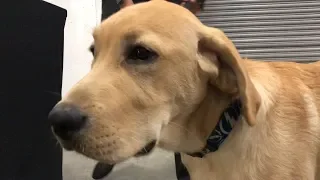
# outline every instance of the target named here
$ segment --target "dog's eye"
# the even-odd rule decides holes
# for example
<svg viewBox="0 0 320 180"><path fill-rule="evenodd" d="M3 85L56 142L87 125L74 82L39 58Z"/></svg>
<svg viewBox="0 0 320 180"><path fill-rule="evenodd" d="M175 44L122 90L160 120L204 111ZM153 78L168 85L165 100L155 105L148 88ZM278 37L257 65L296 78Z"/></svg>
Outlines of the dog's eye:
<svg viewBox="0 0 320 180"><path fill-rule="evenodd" d="M89 48L89 50L92 54L93 56L95 53L95 48L92 44Z"/></svg>
<svg viewBox="0 0 320 180"><path fill-rule="evenodd" d="M151 62L156 58L157 54L154 52L142 46L138 45L131 48L131 50L129 52L127 60L128 60L128 63L147 63Z"/></svg>

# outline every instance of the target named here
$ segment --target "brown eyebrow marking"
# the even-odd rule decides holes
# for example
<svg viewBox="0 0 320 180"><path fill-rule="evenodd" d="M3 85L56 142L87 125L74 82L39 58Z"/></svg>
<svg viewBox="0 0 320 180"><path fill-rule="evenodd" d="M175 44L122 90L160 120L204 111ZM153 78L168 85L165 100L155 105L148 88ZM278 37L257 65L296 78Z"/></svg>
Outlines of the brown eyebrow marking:
<svg viewBox="0 0 320 180"><path fill-rule="evenodd" d="M122 42L121 41L121 46L122 48L120 49L124 50L122 52L125 56L128 52L129 50L130 52L131 47L135 44L138 37L138 33L136 32L135 32L132 31L128 33L124 35L124 38Z"/></svg>
<svg viewBox="0 0 320 180"><path fill-rule="evenodd" d="M130 44L135 42L138 38L137 32L130 32L128 33L124 36L125 42Z"/></svg>

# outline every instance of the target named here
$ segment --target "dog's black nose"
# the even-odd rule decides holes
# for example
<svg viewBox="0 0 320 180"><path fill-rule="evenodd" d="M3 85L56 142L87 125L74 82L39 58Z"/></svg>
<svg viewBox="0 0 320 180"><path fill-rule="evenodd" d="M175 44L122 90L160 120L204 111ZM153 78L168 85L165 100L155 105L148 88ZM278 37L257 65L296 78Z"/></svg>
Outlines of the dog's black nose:
<svg viewBox="0 0 320 180"><path fill-rule="evenodd" d="M84 125L87 119L87 117L80 109L73 105L69 104L65 104L61 103L61 104L56 105L49 114L48 118L53 128L53 130L57 136L64 140L69 140L71 139L73 134L79 131Z"/></svg>

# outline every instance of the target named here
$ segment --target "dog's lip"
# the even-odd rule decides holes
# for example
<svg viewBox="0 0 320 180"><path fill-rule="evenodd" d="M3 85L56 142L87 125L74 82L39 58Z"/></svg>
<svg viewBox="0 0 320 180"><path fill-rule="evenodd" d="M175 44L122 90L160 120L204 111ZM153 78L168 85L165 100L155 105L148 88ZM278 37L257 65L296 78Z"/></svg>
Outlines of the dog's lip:
<svg viewBox="0 0 320 180"><path fill-rule="evenodd" d="M135 155L136 157L139 156L143 156L148 154L155 148L156 144L156 140L154 140L149 143L143 148Z"/></svg>
<svg viewBox="0 0 320 180"><path fill-rule="evenodd" d="M67 144L65 144L64 143L63 148L68 151L73 151L74 149L71 145Z"/></svg>

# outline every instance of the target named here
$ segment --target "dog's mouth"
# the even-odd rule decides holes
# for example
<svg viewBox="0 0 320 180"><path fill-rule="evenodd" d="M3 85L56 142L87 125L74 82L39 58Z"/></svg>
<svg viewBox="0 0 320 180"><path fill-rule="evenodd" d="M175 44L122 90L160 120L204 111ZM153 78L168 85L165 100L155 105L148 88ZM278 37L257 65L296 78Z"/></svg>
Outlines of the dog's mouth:
<svg viewBox="0 0 320 180"><path fill-rule="evenodd" d="M156 146L157 142L158 141L154 140L149 143L143 148L134 155L136 157L144 156L149 154L150 153L151 153ZM73 147L73 143L69 142L66 142L62 140L59 140L60 146L61 144L63 148L68 151L71 151L75 150L74 145Z"/></svg>
<svg viewBox="0 0 320 180"><path fill-rule="evenodd" d="M67 151L71 151L75 150L73 144L71 142L67 142L60 139L58 141L61 146L62 147Z"/></svg>
<svg viewBox="0 0 320 180"><path fill-rule="evenodd" d="M147 155L155 148L156 144L156 140L153 141L149 143L135 155L137 157Z"/></svg>
<svg viewBox="0 0 320 180"><path fill-rule="evenodd" d="M61 147L68 151L73 151L74 149L73 144L70 142L62 140L62 139L55 135L55 133L52 134L54 134L58 144L60 144Z"/></svg>

